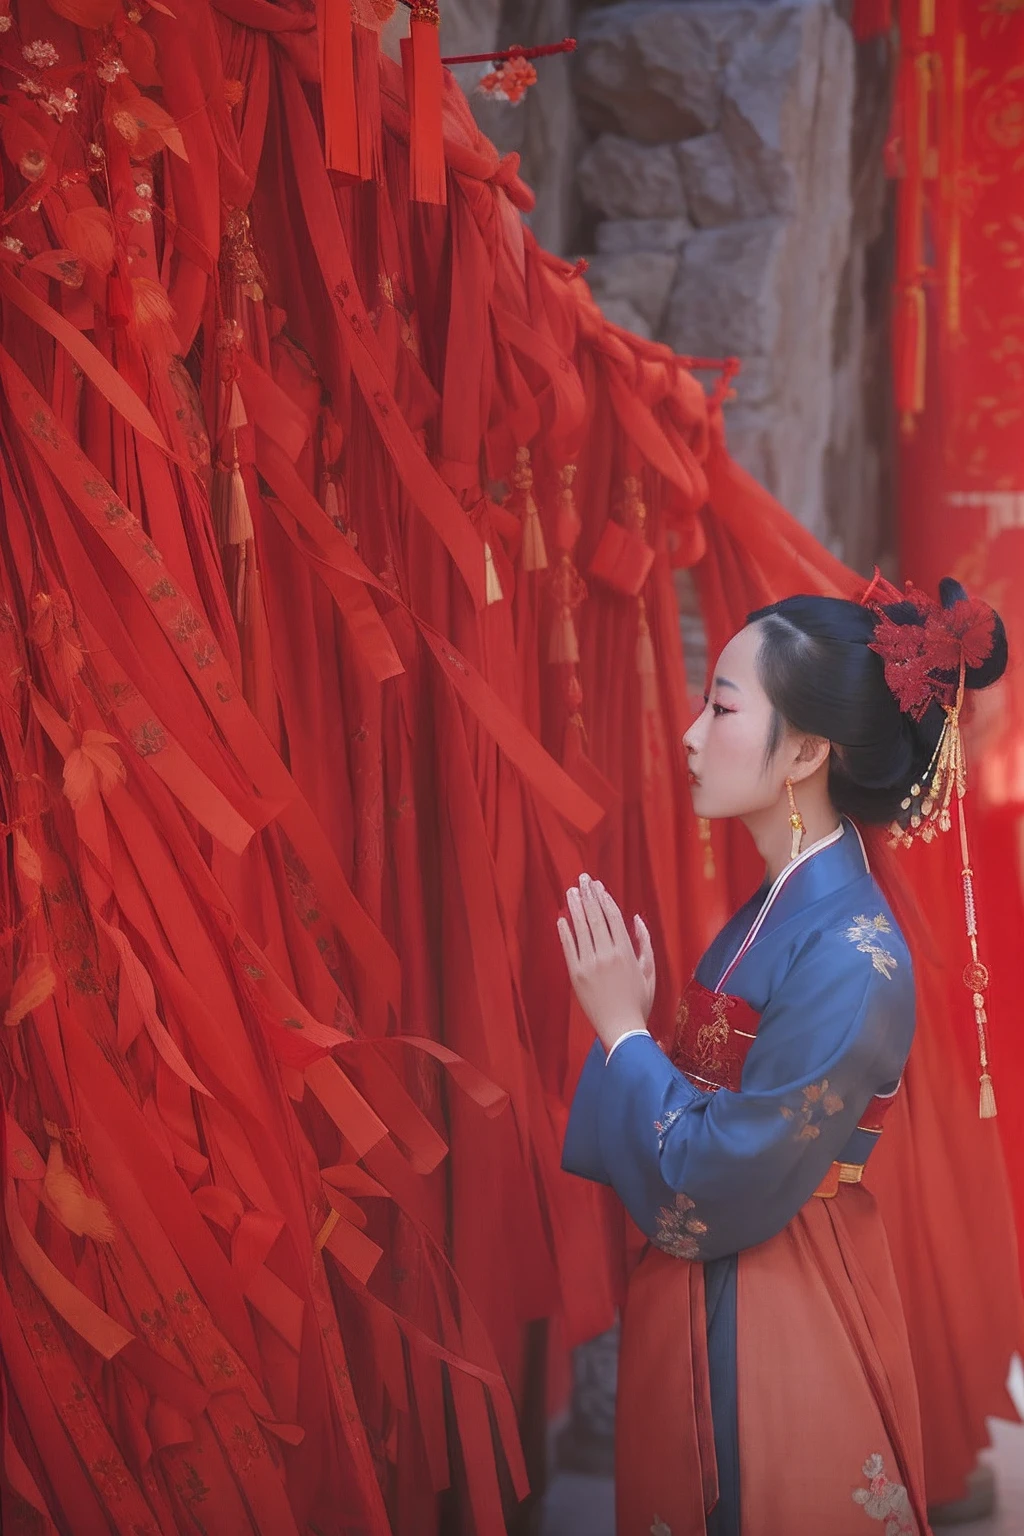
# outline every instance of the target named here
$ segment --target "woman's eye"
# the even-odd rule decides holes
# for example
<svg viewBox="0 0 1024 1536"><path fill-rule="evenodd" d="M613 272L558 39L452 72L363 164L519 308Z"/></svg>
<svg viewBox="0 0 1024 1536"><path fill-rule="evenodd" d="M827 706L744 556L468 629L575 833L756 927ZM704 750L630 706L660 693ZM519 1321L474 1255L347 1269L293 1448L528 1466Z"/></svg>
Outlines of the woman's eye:
<svg viewBox="0 0 1024 1536"><path fill-rule="evenodd" d="M734 711L717 703L712 705L713 715L717 718L733 713Z"/></svg>

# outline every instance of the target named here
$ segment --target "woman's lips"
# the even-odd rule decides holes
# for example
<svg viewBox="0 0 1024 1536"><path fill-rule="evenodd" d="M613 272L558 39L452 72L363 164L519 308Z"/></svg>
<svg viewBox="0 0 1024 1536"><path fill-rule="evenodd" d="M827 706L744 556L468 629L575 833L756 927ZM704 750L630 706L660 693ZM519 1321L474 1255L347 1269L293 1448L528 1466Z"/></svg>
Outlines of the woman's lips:
<svg viewBox="0 0 1024 1536"><path fill-rule="evenodd" d="M699 786L700 782L699 776L691 769L688 775L688 781L691 786Z"/></svg>

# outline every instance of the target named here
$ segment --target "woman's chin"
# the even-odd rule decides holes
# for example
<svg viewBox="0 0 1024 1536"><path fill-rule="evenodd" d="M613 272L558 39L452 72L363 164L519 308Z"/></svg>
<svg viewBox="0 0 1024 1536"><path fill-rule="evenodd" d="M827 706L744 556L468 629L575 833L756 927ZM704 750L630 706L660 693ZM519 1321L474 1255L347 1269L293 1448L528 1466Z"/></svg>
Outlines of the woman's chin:
<svg viewBox="0 0 1024 1536"><path fill-rule="evenodd" d="M698 783L690 785L690 792L693 811L696 816L709 819L714 815L713 809L709 809L710 798L702 785Z"/></svg>

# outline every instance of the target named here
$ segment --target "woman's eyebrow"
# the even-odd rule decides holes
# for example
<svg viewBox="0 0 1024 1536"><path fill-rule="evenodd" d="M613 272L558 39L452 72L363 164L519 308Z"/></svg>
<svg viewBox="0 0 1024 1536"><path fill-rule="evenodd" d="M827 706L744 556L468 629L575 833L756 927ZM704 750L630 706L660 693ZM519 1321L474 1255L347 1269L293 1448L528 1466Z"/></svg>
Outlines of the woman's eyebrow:
<svg viewBox="0 0 1024 1536"><path fill-rule="evenodd" d="M727 688L736 691L741 691L738 685L727 679L716 675L714 680L715 686Z"/></svg>

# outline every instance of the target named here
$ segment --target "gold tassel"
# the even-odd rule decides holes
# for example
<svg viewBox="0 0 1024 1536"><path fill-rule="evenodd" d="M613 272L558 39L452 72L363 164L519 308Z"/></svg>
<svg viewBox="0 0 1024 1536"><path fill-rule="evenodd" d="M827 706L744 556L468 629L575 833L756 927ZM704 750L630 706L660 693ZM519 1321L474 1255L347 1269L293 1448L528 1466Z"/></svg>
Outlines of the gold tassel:
<svg viewBox="0 0 1024 1536"><path fill-rule="evenodd" d="M244 480L240 468L235 447L232 465L218 465L211 499L214 529L220 549L234 552L234 614L239 623L245 623L247 610L246 596L247 586L246 581L250 547L254 538L254 528ZM225 574L230 581L230 565L225 561Z"/></svg>
<svg viewBox="0 0 1024 1536"><path fill-rule="evenodd" d="M214 527L220 547L244 545L254 538L254 529L245 484L236 456L230 466L224 465L219 466L212 502Z"/></svg>
<svg viewBox="0 0 1024 1536"><path fill-rule="evenodd" d="M792 830L790 862L794 861L799 855L805 831L805 826L796 803L792 780L787 778L786 787L789 802L790 812L789 822Z"/></svg>
<svg viewBox="0 0 1024 1536"><path fill-rule="evenodd" d="M503 592L490 545L485 541L484 546L486 603L490 605L499 602L503 599Z"/></svg>
<svg viewBox="0 0 1024 1536"><path fill-rule="evenodd" d="M517 461L511 477L513 486L522 499L522 566L525 571L545 570L549 567L543 530L533 492L534 478L530 458L529 448L524 446L517 449Z"/></svg>
<svg viewBox="0 0 1024 1536"><path fill-rule="evenodd" d="M232 382L229 410L225 430L234 433L239 429L247 425L247 416L237 380Z"/></svg>
<svg viewBox="0 0 1024 1536"><path fill-rule="evenodd" d="M543 531L536 504L531 495L527 503L523 528L522 551L522 561L523 569L528 572L548 569L548 560Z"/></svg>
<svg viewBox="0 0 1024 1536"><path fill-rule="evenodd" d="M709 881L713 881L716 877L716 869L710 819L703 817L697 817L698 836L703 846L704 860L704 878Z"/></svg>
<svg viewBox="0 0 1024 1536"><path fill-rule="evenodd" d="M967 768L959 719L964 697L966 663L961 658L960 679L955 704L947 708L945 725L922 785L914 784L900 809L909 815L905 826L895 821L890 829L891 846L910 847L916 837L929 844L939 832L948 832L952 825L952 803L956 801L961 857L961 876L966 931L972 956L963 973L963 982L972 995L979 1052L979 1118L995 1119L997 1110L987 1051L987 993L990 983L989 970L979 957L977 914L964 804L967 786Z"/></svg>
<svg viewBox="0 0 1024 1536"><path fill-rule="evenodd" d="M580 660L579 642L571 606L565 603L561 608L552 629L549 641L548 658L549 664L562 664L577 665Z"/></svg>

